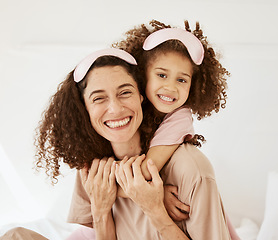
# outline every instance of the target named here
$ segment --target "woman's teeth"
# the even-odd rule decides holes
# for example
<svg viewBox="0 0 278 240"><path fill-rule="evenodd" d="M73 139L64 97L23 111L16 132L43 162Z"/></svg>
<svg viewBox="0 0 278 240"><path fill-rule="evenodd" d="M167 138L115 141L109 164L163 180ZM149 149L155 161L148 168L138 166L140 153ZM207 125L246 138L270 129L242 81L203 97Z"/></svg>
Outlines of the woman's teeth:
<svg viewBox="0 0 278 240"><path fill-rule="evenodd" d="M124 118L123 120L117 121L109 121L105 122L106 125L111 128L116 128L121 127L127 125L130 121L130 117L126 117L128 118Z"/></svg>
<svg viewBox="0 0 278 240"><path fill-rule="evenodd" d="M172 98L162 95L158 95L160 99L161 99L168 102L173 102L174 100L174 98Z"/></svg>

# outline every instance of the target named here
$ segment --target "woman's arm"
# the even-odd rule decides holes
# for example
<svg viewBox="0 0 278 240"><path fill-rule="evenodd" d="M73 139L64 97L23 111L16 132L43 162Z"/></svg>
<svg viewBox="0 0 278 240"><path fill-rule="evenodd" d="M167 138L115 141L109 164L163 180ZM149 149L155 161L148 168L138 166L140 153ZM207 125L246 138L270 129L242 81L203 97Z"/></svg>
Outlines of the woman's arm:
<svg viewBox="0 0 278 240"><path fill-rule="evenodd" d="M163 182L159 175L158 169L155 165L152 160L148 160L148 169L150 172L152 179L152 181L147 182L142 174L141 167L142 162L145 157L144 155L137 157L131 158L127 161L123 161L116 166L116 177L117 181L124 191L143 211L149 218L153 225L161 235L164 240L173 239L188 239L184 232L177 226L169 216L167 212L163 203L164 194L163 191Z"/></svg>
<svg viewBox="0 0 278 240"><path fill-rule="evenodd" d="M116 198L117 190L115 175L115 166L113 157L108 159L104 159L100 160L98 159L94 159L90 169L84 167L81 171L81 176L82 184L91 201L91 211L93 219L93 226L96 232L96 240L109 239L116 239L116 235L115 226L111 210Z"/></svg>

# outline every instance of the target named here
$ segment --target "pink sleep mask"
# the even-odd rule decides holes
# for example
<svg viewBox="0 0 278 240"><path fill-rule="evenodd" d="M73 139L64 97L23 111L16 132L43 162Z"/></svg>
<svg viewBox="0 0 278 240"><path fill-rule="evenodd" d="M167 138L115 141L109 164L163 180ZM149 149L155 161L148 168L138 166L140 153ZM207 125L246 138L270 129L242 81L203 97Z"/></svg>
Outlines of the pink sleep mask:
<svg viewBox="0 0 278 240"><path fill-rule="evenodd" d="M193 34L183 29L175 28L166 28L157 31L149 35L145 40L143 45L143 49L146 50L150 50L162 43L169 40L178 40L182 42L187 49L192 60L196 65L200 65L201 64L204 57L204 49L202 44L198 38Z"/></svg>
<svg viewBox="0 0 278 240"><path fill-rule="evenodd" d="M109 48L107 49L100 50L92 53L83 59L76 67L73 74L75 82L79 82L84 78L91 66L99 57L106 56L114 56L119 58L133 65L137 65L137 63L133 56L127 52L123 50L114 48Z"/></svg>

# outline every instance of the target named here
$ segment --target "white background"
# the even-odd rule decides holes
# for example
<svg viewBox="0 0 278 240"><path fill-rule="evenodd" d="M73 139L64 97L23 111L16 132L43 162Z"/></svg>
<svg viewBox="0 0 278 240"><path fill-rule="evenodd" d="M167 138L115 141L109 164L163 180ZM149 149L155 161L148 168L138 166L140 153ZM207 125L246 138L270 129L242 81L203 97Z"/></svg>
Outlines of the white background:
<svg viewBox="0 0 278 240"><path fill-rule="evenodd" d="M197 0L193 1L177 0L168 1L146 0L137 1L125 0L116 1L108 0L97 1L81 0L0 0L0 139L0 226L13 222L28 221L47 216L65 220L71 195L75 172L64 167L64 176L54 188L46 180L44 173L36 174L32 168L34 159L33 135L41 114L47 103L49 98L55 91L57 86L84 56L97 49L110 46L112 42L119 40L124 32L136 25L156 19L175 26L183 26L183 20L188 19L193 29L195 21L199 21L209 41L222 56L222 63L230 72L227 107L219 113L199 122L195 120L195 131L206 136L207 142L202 149L214 166L219 187L225 206L233 222L237 227L243 217L248 217L260 225L263 219L267 179L268 171L278 170L278 127L277 123L278 95L278 79L277 75L278 53L278 19L277 15L278 3L274 0L237 0L213 1Z"/></svg>

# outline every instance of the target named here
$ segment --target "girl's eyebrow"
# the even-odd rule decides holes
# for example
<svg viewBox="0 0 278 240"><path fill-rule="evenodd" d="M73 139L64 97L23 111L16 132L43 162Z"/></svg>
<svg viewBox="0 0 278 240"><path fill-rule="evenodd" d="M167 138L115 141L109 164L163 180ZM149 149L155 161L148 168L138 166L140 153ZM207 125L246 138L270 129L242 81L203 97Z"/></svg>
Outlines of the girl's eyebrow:
<svg viewBox="0 0 278 240"><path fill-rule="evenodd" d="M126 84L123 84L117 87L118 90L125 87L131 87L135 89L135 86L129 83L124 83ZM92 91L89 95L89 98L94 94L100 93L104 93L106 91L104 90L99 89L101 90L96 90Z"/></svg>
<svg viewBox="0 0 278 240"><path fill-rule="evenodd" d="M158 67L154 69L157 70L162 70L166 72L170 71L169 70L161 67ZM187 73L181 72L180 71L181 74L191 78L191 75Z"/></svg>

